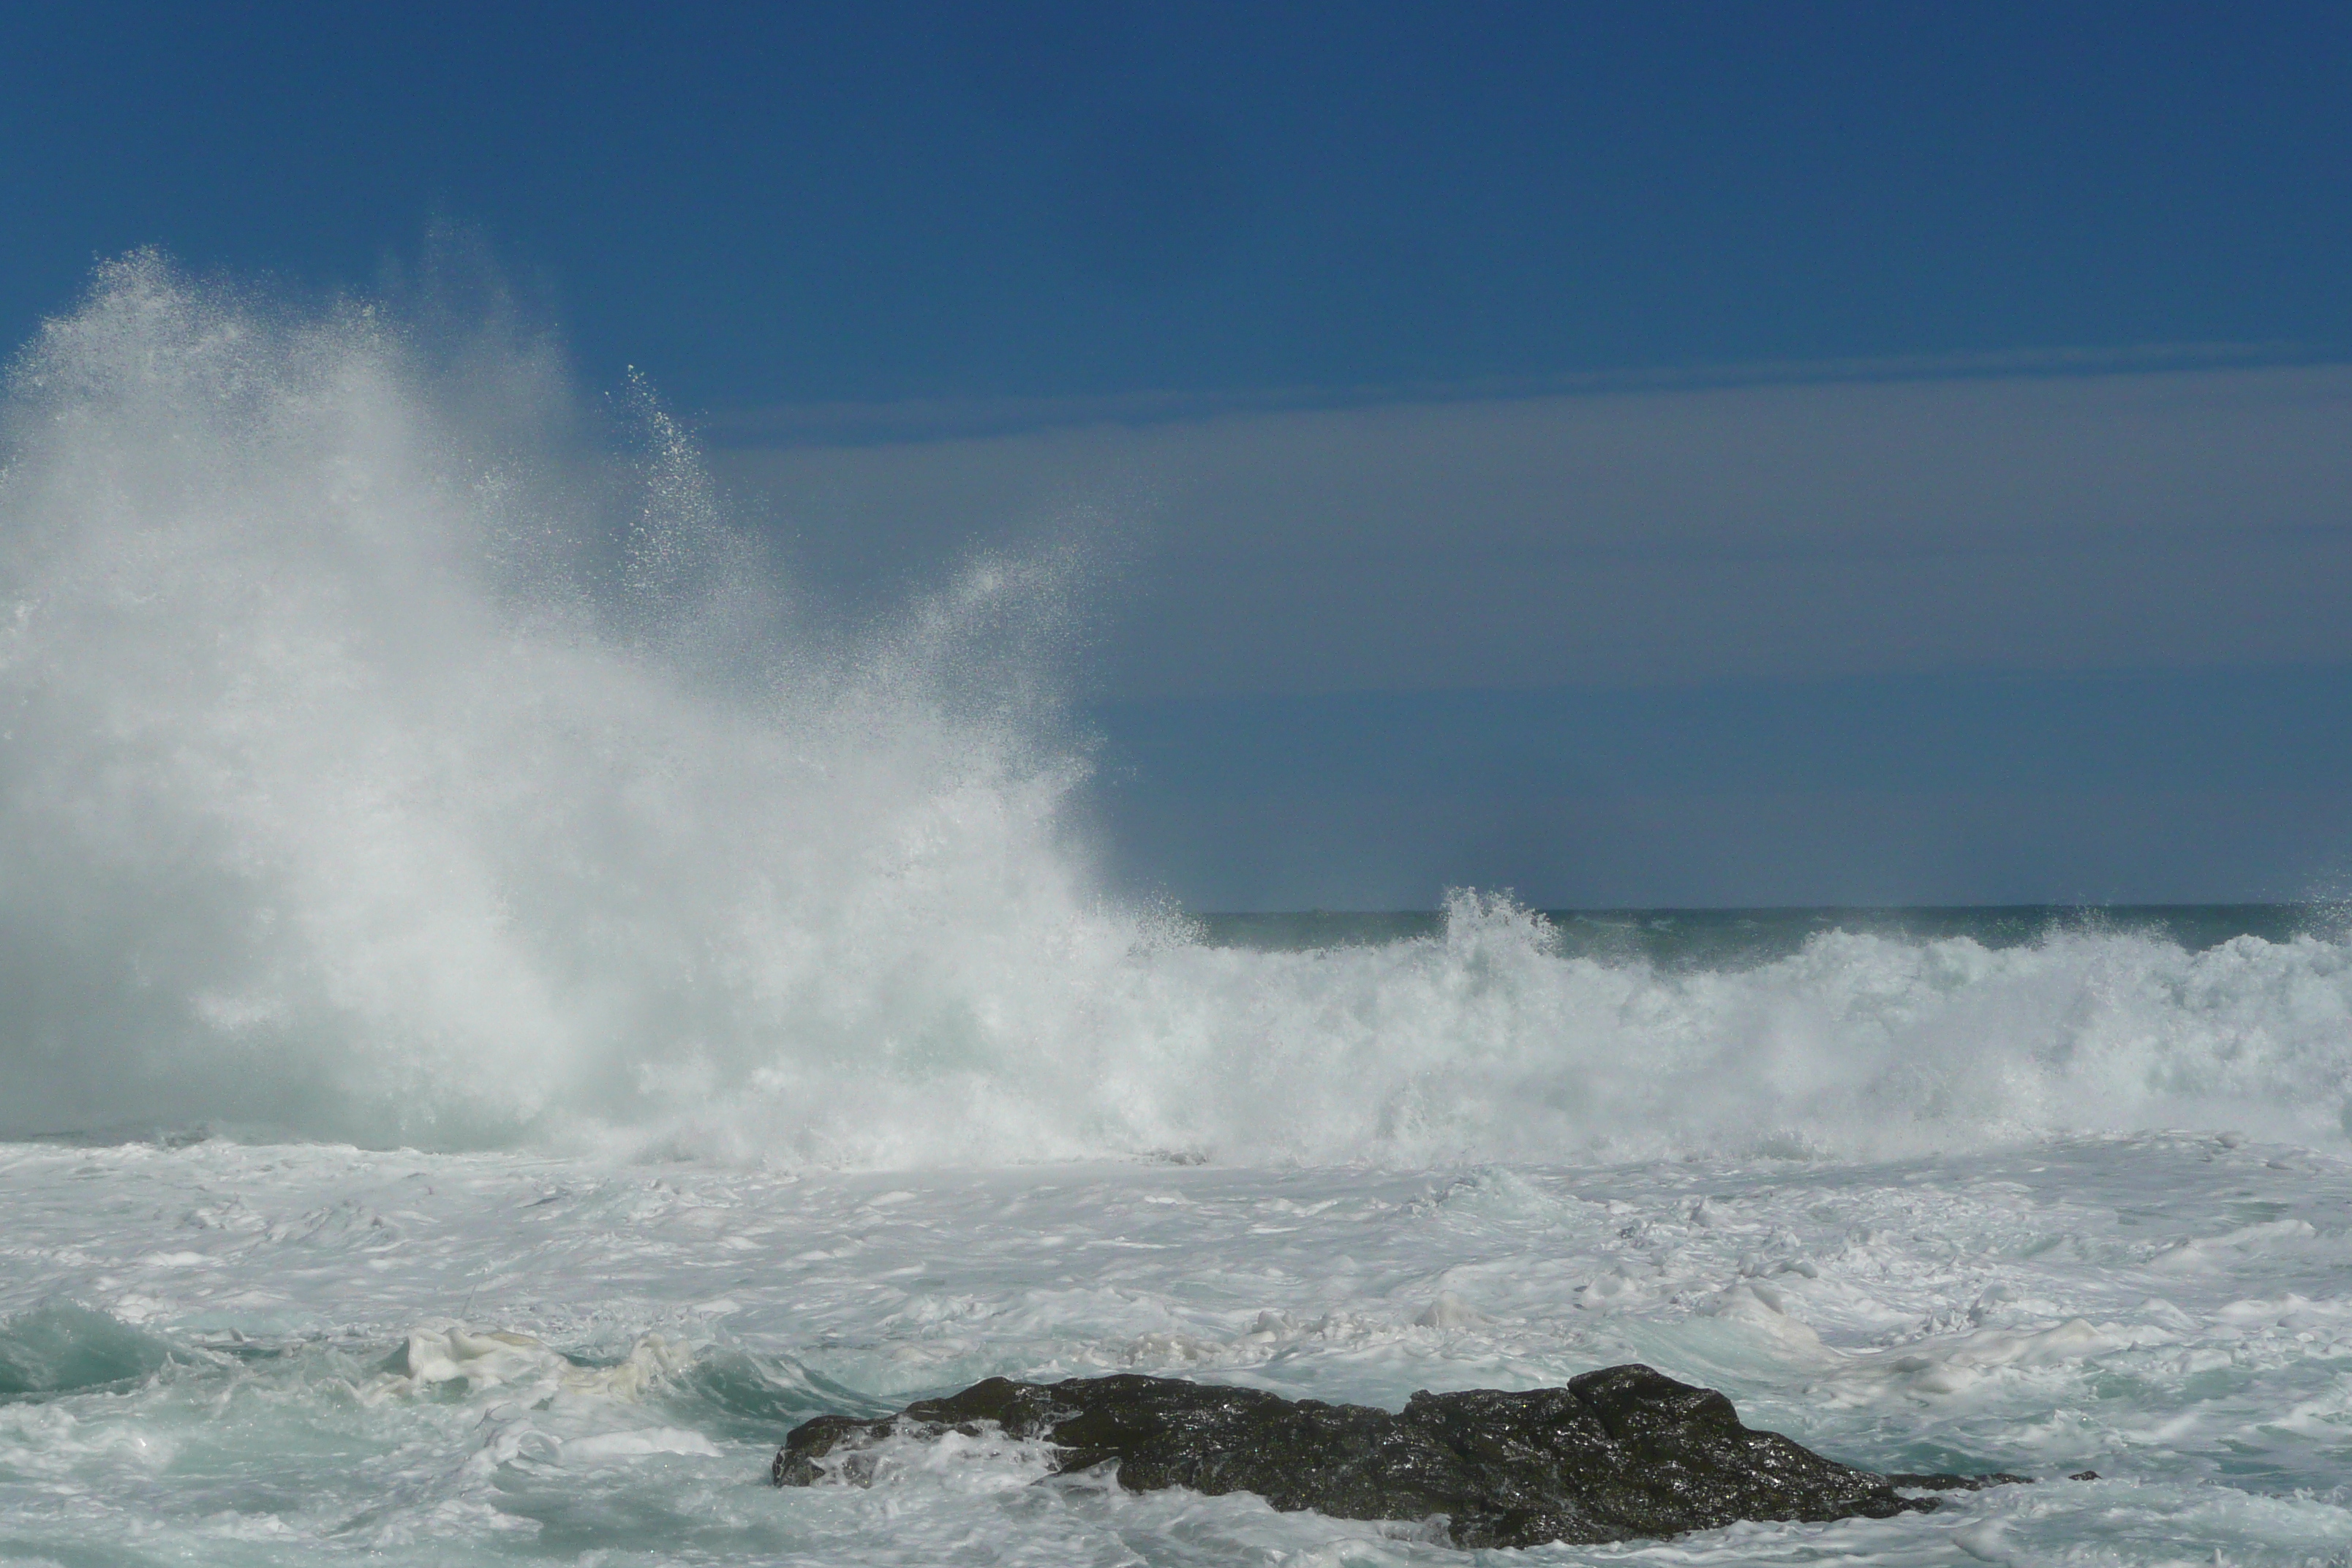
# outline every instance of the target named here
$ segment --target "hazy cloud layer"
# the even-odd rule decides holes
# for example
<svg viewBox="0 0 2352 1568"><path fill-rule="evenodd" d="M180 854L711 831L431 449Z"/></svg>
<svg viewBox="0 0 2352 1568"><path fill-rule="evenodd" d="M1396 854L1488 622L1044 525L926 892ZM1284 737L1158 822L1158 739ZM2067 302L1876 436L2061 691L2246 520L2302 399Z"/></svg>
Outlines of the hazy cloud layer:
<svg viewBox="0 0 2352 1568"><path fill-rule="evenodd" d="M1129 697L1746 680L1950 669L2065 671L2352 660L2352 370L2331 366L2125 375L1846 384L1288 411L939 441L723 452L723 472L776 510L817 575L853 586L923 574L973 542L1020 538L1092 512L1136 551L1100 674L1108 694Z"/></svg>
<svg viewBox="0 0 2352 1568"><path fill-rule="evenodd" d="M1096 802L1117 876L1204 908L1428 906L1445 884L1512 885L1541 903L1586 904L2301 899L2341 893L2352 851L2352 369L2326 366L1798 385L1286 410L889 444L725 451L722 470L797 532L808 571L837 591L880 599L970 549L1093 527L1103 542L1107 623L1084 678L1105 742Z"/></svg>

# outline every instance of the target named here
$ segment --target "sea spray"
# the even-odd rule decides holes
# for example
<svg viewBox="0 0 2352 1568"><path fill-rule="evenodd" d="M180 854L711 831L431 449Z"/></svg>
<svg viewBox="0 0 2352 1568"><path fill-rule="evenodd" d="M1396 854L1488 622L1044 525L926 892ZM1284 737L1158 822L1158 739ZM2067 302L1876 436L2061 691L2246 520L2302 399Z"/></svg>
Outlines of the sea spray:
<svg viewBox="0 0 2352 1568"><path fill-rule="evenodd" d="M10 616L0 655L0 944L11 1130L33 1132L194 1118L311 1136L446 1145L641 1131L751 1080L820 1114L847 1083L992 1046L970 981L1132 934L1099 927L1053 836L1056 804L1082 769L1033 731L1045 673L1027 646L1068 571L1059 560L976 566L862 642L814 635L794 623L751 534L726 526L685 437L655 414L646 448L621 460L590 447L544 355L488 346L436 360L374 309L266 310L192 284L148 255L103 268L87 302L26 349L9 385L0 585Z"/></svg>
<svg viewBox="0 0 2352 1568"><path fill-rule="evenodd" d="M688 435L632 385L623 441L601 438L544 344L489 332L450 353L379 307L257 305L140 255L101 269L87 301L26 348L8 384L0 521L0 1131L100 1133L159 1122L377 1145L609 1147L788 1164L913 1165L1150 1155L1275 1163L1608 1159L1704 1150L1805 1155L1913 1152L2058 1131L2204 1125L2336 1142L2352 1078L2352 966L2340 939L2237 940L2197 952L2151 934L2063 929L2022 947L1832 931L1772 962L1687 970L1565 953L1545 921L1504 897L1456 892L1435 937L1302 953L1220 949L1106 898L1066 844L1064 807L1087 770L1059 697L1085 562L1071 552L966 564L877 626L849 634L802 602L760 535L730 520Z"/></svg>

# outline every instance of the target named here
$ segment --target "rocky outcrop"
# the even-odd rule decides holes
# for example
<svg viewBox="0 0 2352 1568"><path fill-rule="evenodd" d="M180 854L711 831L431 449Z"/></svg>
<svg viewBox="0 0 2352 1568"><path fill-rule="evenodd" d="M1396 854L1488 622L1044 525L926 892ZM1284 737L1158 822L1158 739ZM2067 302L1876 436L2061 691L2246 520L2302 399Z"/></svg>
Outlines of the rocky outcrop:
<svg viewBox="0 0 2352 1568"><path fill-rule="evenodd" d="M1550 1390L1413 1394L1402 1413L1136 1374L1037 1384L996 1378L878 1420L821 1416L791 1432L771 1471L778 1486L872 1479L876 1446L890 1436L934 1437L951 1429L976 1436L986 1426L1052 1447L1057 1473L1116 1463L1118 1484L1137 1492L1178 1485L1208 1494L1248 1490L1282 1510L1311 1510L1347 1519L1418 1521L1442 1515L1448 1538L1460 1548L1601 1542L1675 1534L1746 1521L1829 1521L1933 1510L1937 1500L1908 1493L2023 1480L2016 1476L1881 1475L1835 1463L1780 1435L1745 1427L1726 1395L1632 1364L1589 1373Z"/></svg>

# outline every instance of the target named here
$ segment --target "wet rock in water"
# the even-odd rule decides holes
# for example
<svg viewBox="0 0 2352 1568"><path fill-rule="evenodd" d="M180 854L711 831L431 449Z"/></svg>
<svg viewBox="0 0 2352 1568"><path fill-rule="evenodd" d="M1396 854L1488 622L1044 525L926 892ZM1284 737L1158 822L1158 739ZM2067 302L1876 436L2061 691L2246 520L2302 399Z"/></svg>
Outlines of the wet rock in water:
<svg viewBox="0 0 2352 1568"><path fill-rule="evenodd" d="M1266 1392L1132 1374L1034 1384L997 1378L878 1419L819 1416L791 1432L771 1471L776 1485L870 1481L883 1439L999 1428L1008 1436L1051 1445L1060 1474L1115 1462L1119 1485L1136 1492L1180 1485L1209 1495L1248 1490L1284 1510L1311 1510L1347 1519L1416 1521L1444 1515L1449 1540L1464 1548L1599 1542L1662 1536L1748 1521L1825 1521L1933 1510L1937 1500L1903 1493L2021 1481L2015 1476L1880 1475L1830 1461L1784 1436L1745 1427L1727 1396L1633 1363L1585 1373L1560 1388L1414 1394L1402 1412L1282 1398Z"/></svg>

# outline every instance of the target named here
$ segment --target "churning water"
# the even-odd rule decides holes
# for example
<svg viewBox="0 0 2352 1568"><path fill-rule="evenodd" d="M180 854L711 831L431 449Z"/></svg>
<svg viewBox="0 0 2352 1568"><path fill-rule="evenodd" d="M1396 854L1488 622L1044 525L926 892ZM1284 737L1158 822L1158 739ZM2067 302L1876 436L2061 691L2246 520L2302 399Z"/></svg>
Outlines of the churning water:
<svg viewBox="0 0 2352 1568"><path fill-rule="evenodd" d="M1750 1415L1856 1463L2102 1471L2102 1482L1980 1494L1929 1516L1841 1527L1769 1526L1549 1561L2340 1562L2352 1545L2352 950L2326 921L2207 918L2223 929L1974 917L1900 930L1858 919L1665 950L1463 892L1422 930L1251 933L1105 900L1061 825L1085 769L1057 682L1083 563L1069 555L977 563L882 624L839 625L727 517L688 441L642 393L583 407L549 350L509 332L450 341L360 303L308 312L241 297L133 257L23 351L7 385L0 514L0 1555L64 1563L633 1562L1380 1563L1459 1560L1407 1536L1222 1500L1038 1484L1034 1457L980 1447L910 1455L874 1492L771 1492L763 1458L789 1424L820 1410L873 1410L985 1376L1141 1367L1392 1405L1415 1387L1528 1386L1629 1357L1729 1389Z"/></svg>

